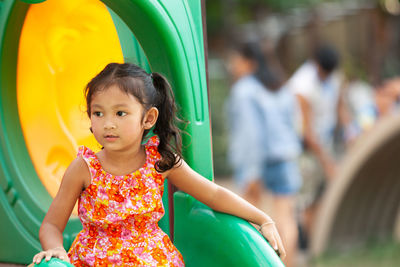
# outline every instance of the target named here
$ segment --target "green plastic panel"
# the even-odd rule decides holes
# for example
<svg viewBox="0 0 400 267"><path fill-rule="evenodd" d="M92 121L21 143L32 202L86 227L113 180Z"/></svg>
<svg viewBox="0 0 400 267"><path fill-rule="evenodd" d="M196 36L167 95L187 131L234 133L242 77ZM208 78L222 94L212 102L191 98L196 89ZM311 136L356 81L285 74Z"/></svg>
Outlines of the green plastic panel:
<svg viewBox="0 0 400 267"><path fill-rule="evenodd" d="M181 192L175 193L176 217L181 219L175 221L176 231L176 246L184 256L188 266L194 266L198 267L205 266L209 267L226 266L234 267L249 266L283 266L282 262L273 249L269 246L265 240L253 226L239 218L229 215L215 212L203 204L195 200L190 196Z"/></svg>
<svg viewBox="0 0 400 267"><path fill-rule="evenodd" d="M190 122L186 130L189 135L184 135L185 159L193 169L209 179L213 179L210 126L207 93L201 13L201 1L180 0L103 0L111 14L118 33L125 61L137 63L146 69L162 73L168 78L174 89L182 117ZM24 141L19 120L16 97L16 65L18 54L19 35L30 3L37 3L42 1L0 0L0 175L0 262L29 263L33 255L40 250L38 235L40 224L51 202L51 198L41 183L35 171ZM187 266L283 266L279 258L261 235L247 222L229 215L214 212L183 192L177 192L174 197L175 201L175 244L182 253ZM81 228L78 218L71 218L64 233L64 246L69 247L75 235ZM166 215L162 227L168 232L168 222L165 222ZM164 195L164 204L168 204Z"/></svg>
<svg viewBox="0 0 400 267"><path fill-rule="evenodd" d="M41 267L72 267L73 265L67 262L61 260L57 258L52 258L48 261L44 261L46 260L44 258L39 264L35 264L34 266Z"/></svg>

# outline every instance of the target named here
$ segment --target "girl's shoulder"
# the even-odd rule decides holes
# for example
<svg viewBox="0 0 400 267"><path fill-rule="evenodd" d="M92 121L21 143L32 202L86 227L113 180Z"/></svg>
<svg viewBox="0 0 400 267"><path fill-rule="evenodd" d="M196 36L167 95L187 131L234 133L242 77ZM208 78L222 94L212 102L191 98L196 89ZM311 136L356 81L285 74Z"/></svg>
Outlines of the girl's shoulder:
<svg viewBox="0 0 400 267"><path fill-rule="evenodd" d="M88 168L91 174L97 170L101 169L101 165L96 155L96 153L89 148L85 146L80 146L78 149L77 155L77 159L81 159L83 161L82 162L86 163L86 169Z"/></svg>
<svg viewBox="0 0 400 267"><path fill-rule="evenodd" d="M69 183L79 184L82 188L85 188L89 183L90 185L91 176L90 171L85 161L82 157L76 157L70 164L66 170L63 179Z"/></svg>

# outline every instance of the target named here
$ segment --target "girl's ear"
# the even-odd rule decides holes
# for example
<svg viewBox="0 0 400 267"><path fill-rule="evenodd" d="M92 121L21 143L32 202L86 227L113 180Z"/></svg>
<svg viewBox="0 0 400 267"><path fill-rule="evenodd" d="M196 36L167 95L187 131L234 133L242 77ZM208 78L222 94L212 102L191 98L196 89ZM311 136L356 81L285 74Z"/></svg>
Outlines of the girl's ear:
<svg viewBox="0 0 400 267"><path fill-rule="evenodd" d="M159 113L158 109L155 107L151 107L146 113L144 117L144 127L145 129L149 129L153 127L155 124L157 120Z"/></svg>

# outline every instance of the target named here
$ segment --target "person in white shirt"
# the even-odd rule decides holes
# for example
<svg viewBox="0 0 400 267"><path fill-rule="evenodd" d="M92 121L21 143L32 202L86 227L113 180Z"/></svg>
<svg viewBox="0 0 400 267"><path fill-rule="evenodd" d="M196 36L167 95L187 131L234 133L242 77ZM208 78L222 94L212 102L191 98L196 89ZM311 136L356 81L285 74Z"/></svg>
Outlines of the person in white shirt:
<svg viewBox="0 0 400 267"><path fill-rule="evenodd" d="M302 112L302 128L303 140L305 147L312 155L315 160L313 165L320 170L312 172L314 174L320 172L322 177L317 177L316 187L311 205L307 208L304 225L306 233L311 229L314 216L318 206L318 201L321 195L324 190L325 184L333 179L336 173L336 165L334 151L333 147L334 143L334 135L337 124L346 124L346 110L342 98L342 77L337 68L339 64L339 56L336 50L329 46L321 46L316 51L314 57L301 65L288 81L286 85L296 96Z"/></svg>

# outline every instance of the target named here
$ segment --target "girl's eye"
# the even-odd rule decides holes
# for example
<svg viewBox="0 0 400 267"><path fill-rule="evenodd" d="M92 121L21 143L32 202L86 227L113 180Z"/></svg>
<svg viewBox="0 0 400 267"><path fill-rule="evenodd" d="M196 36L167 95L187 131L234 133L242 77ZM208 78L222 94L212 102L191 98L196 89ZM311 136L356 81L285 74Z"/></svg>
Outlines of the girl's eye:
<svg viewBox="0 0 400 267"><path fill-rule="evenodd" d="M115 114L117 114L117 116L125 116L127 113L123 111L119 111Z"/></svg>
<svg viewBox="0 0 400 267"><path fill-rule="evenodd" d="M94 111L96 112L93 112L93 115L98 117L102 117L103 115L103 113L98 111Z"/></svg>

